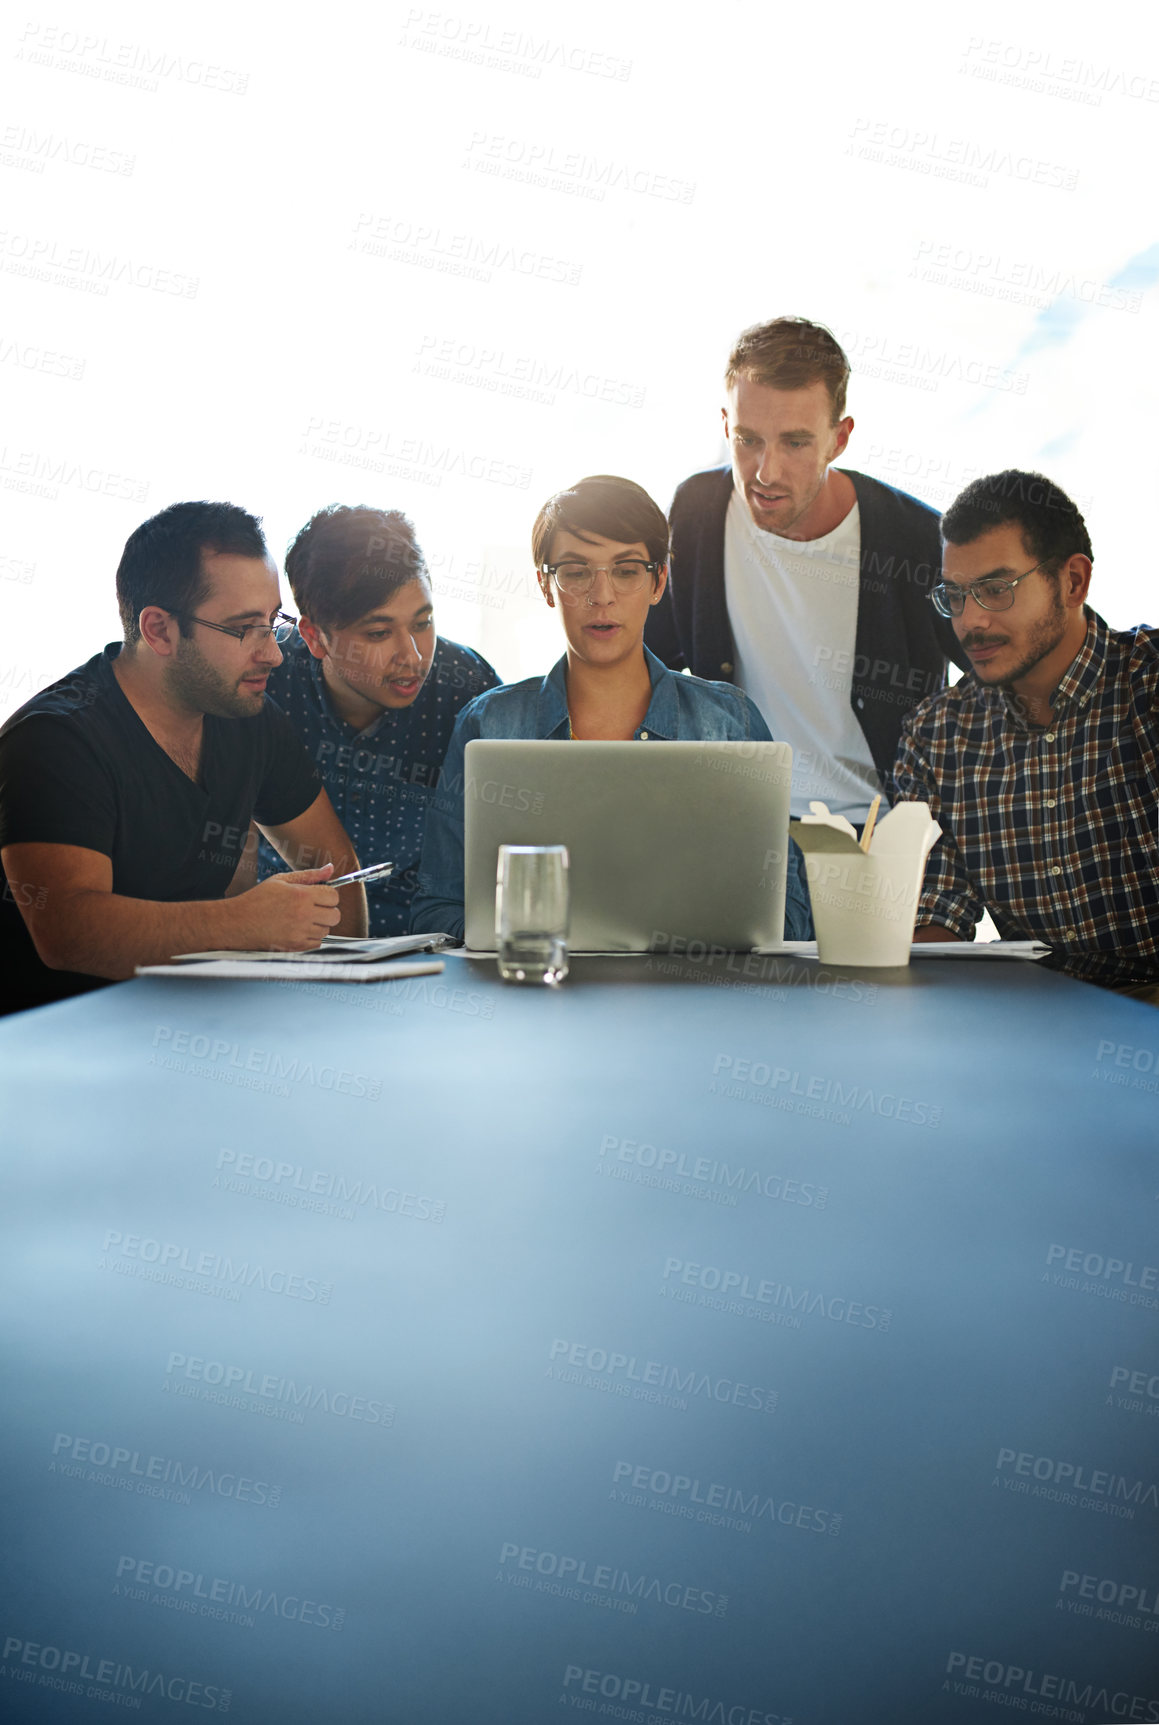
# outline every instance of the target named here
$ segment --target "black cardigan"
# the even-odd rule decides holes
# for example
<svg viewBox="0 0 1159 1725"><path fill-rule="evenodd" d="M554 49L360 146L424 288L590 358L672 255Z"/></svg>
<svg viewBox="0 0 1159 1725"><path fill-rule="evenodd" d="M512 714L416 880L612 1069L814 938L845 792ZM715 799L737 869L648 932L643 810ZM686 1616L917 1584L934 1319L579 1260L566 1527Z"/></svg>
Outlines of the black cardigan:
<svg viewBox="0 0 1159 1725"><path fill-rule="evenodd" d="M902 719L907 711L943 685L947 655L968 669L948 620L940 618L926 596L941 573L940 515L913 497L853 470L843 470L854 485L859 508L861 551L860 587L851 702L879 772L887 778L894 764ZM671 543L669 582L664 598L649 613L645 643L672 668L715 680L733 681L735 650L725 602L724 559L725 519L733 488L732 470L727 466L693 475L677 488L670 513Z"/></svg>

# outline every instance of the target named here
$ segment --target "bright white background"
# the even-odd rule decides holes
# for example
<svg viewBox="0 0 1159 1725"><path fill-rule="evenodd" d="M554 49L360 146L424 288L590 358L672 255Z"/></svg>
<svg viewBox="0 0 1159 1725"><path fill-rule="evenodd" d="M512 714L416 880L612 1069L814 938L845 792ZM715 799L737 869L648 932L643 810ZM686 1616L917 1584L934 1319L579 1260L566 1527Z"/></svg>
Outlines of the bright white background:
<svg viewBox="0 0 1159 1725"><path fill-rule="evenodd" d="M334 4L293 13L214 1L180 9L62 4L13 12L1 38L0 599L0 715L118 635L112 580L124 538L143 519L178 498L225 497L262 515L276 556L320 504L365 501L411 513L435 575L441 631L480 647L507 679L546 668L560 643L530 581L529 526L546 495L588 472L623 472L665 504L681 476L720 459L720 376L732 337L748 322L795 312L830 324L853 360L851 463L944 507L971 475L1009 465L1039 467L1083 502L1096 548L1095 602L1113 625L1156 620L1152 539L1157 245L1153 175L1159 106L1159 39L1139 34L1143 9L1041 6L887 7L571 5L500 0L489 10Z"/></svg>

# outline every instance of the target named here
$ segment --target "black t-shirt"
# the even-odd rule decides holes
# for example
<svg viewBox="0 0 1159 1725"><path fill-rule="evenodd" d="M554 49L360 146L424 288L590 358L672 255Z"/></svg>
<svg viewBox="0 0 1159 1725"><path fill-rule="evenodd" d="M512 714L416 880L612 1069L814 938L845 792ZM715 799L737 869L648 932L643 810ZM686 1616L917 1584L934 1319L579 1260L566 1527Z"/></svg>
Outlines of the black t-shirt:
<svg viewBox="0 0 1159 1725"><path fill-rule="evenodd" d="M318 773L281 711L267 701L255 718L205 717L198 783L193 782L157 743L121 690L112 668L121 644L115 643L25 704L0 729L0 846L39 842L85 847L112 859L112 892L141 900L176 902L221 899L236 870L252 816L266 825L283 825L307 811L322 788ZM0 933L4 958L1 992L5 1009L56 999L99 984L99 979L49 969L40 962L18 906L33 903L43 890L37 883L5 879L0 906Z"/></svg>

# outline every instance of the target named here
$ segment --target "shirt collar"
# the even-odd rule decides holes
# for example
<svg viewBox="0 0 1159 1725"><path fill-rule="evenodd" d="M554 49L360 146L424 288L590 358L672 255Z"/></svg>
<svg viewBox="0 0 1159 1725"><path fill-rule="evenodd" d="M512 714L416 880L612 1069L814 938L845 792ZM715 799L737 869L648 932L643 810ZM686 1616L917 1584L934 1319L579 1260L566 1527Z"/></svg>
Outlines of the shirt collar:
<svg viewBox="0 0 1159 1725"><path fill-rule="evenodd" d="M1079 706L1088 703L1103 673L1109 643L1107 626L1098 614L1085 607L1088 624L1086 636L1082 647L1062 677L1053 695L1051 705L1056 710L1064 704Z"/></svg>
<svg viewBox="0 0 1159 1725"><path fill-rule="evenodd" d="M1052 695L1050 705L1056 715L1063 707L1080 708L1088 704L1103 672L1109 643L1109 632L1103 619L1089 607L1083 607L1088 623L1086 636L1082 647L1061 678ZM1023 729L1029 729L1020 697L1004 685L979 685L984 698L991 707L1004 707L1008 717Z"/></svg>
<svg viewBox="0 0 1159 1725"><path fill-rule="evenodd" d="M644 646L643 651L652 686L652 695L640 729L647 732L650 739L671 740L678 727L678 710L676 693L672 686L672 674L657 656ZM565 652L542 681L537 703L538 733L545 739L568 735L569 720L566 695L567 656Z"/></svg>
<svg viewBox="0 0 1159 1725"><path fill-rule="evenodd" d="M300 639L294 650L300 650L310 678L317 706L324 721L345 735L354 738L373 738L387 718L389 710L385 708L365 729L359 730L343 718L336 710L323 674L323 663L311 654Z"/></svg>
<svg viewBox="0 0 1159 1725"><path fill-rule="evenodd" d="M674 673L670 672L663 662L645 646L643 650L652 685L652 695L642 728L648 731L650 737L659 740L670 740L674 738L679 727L679 708L674 682Z"/></svg>

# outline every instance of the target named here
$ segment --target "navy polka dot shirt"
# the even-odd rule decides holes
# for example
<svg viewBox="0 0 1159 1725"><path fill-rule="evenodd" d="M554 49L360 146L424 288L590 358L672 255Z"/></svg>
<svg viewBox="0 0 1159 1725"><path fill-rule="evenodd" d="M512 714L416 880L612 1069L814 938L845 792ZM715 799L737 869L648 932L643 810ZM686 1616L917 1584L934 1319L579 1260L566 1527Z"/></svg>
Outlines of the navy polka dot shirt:
<svg viewBox="0 0 1159 1725"><path fill-rule="evenodd" d="M440 637L427 679L411 707L385 710L369 727L359 732L336 714L325 686L321 667L296 632L282 646L284 662L269 675L268 695L287 717L323 776L324 786L363 866L380 861L394 861L396 871L385 881L367 886L370 934L380 937L409 931L411 898L414 894L428 801L436 784L457 715L476 696L501 683L493 668L474 651ZM259 879L284 870L287 865L264 839L259 850Z"/></svg>

